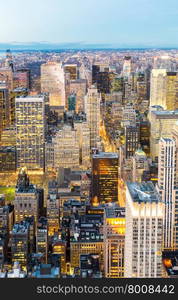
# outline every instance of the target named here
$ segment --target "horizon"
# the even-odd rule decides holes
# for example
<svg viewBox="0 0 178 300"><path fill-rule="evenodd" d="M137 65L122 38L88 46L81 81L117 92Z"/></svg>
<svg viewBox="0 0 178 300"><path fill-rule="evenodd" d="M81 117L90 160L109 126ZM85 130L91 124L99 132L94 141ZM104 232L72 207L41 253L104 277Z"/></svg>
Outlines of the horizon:
<svg viewBox="0 0 178 300"><path fill-rule="evenodd" d="M110 48L143 47L149 48L172 47L178 47L177 35L178 31L177 14L178 16L178 4L176 0L171 0L168 2L165 0L150 0L134 0L134 9L132 0L109 0L109 4L107 0L92 0L88 1L76 0L74 6L72 0L61 1L55 0L37 0L26 1L24 6L24 0L7 0L1 3L1 9L2 13L1 17L0 40L0 44L17 44L15 45L38 43L57 45L55 44L78 44L85 48L88 45L105 45Z"/></svg>

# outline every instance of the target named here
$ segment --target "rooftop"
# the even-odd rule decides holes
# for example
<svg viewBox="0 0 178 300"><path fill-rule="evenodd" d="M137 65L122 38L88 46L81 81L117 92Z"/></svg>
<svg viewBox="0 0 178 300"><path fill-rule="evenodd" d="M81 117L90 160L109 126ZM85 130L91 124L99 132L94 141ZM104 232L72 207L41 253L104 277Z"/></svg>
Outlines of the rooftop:
<svg viewBox="0 0 178 300"><path fill-rule="evenodd" d="M99 152L101 153L93 154L93 158L117 158L118 160L118 154L113 152Z"/></svg>
<svg viewBox="0 0 178 300"><path fill-rule="evenodd" d="M152 182L140 182L142 183L134 182L127 182L127 187L134 202L151 202L149 203L156 202L161 202L161 199Z"/></svg>

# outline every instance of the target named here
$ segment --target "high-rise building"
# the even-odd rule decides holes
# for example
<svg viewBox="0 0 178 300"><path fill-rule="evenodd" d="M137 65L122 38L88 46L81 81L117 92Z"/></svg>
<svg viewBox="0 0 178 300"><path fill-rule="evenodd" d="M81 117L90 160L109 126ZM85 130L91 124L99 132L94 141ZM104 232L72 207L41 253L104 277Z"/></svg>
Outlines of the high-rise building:
<svg viewBox="0 0 178 300"><path fill-rule="evenodd" d="M13 87L14 89L18 88L22 88L29 89L30 87L30 70L28 69L20 69L16 70L13 74Z"/></svg>
<svg viewBox="0 0 178 300"><path fill-rule="evenodd" d="M29 183L29 178L27 174L25 169L21 169L20 173L19 173L17 185L16 189L14 202L15 216L15 221L18 222L22 221L27 217L29 217L34 216L35 222L37 222L39 215L39 195L38 191L34 185Z"/></svg>
<svg viewBox="0 0 178 300"><path fill-rule="evenodd" d="M97 143L99 140L99 135L100 117L100 107L101 97L97 90L98 89L94 86L90 86L92 87L88 89L88 92L86 98L86 110L87 120L90 131L90 147L93 148L97 147Z"/></svg>
<svg viewBox="0 0 178 300"><path fill-rule="evenodd" d="M129 125L125 127L125 157L128 158L132 157L137 149L139 148L140 140L140 127L137 123L137 125Z"/></svg>
<svg viewBox="0 0 178 300"><path fill-rule="evenodd" d="M46 63L41 65L41 92L44 93L49 93L49 102L50 106L65 106L66 101L65 96L65 77L64 70L62 66L62 64L55 62L48 62Z"/></svg>
<svg viewBox="0 0 178 300"><path fill-rule="evenodd" d="M178 111L166 111L154 110L156 111L151 111L149 119L150 123L150 153L152 158L154 159L158 157L159 149L159 141L161 137L166 137L171 138L172 136L172 130L176 123L178 119Z"/></svg>
<svg viewBox="0 0 178 300"><path fill-rule="evenodd" d="M130 56L125 56L123 66L123 76L125 77L129 77L131 73L132 69L132 65L131 58Z"/></svg>
<svg viewBox="0 0 178 300"><path fill-rule="evenodd" d="M73 80L77 80L79 77L79 66L77 64L73 63L65 63L63 67L64 68L64 72L67 73L71 74L70 75L70 79L71 81Z"/></svg>
<svg viewBox="0 0 178 300"><path fill-rule="evenodd" d="M48 249L48 233L47 222L46 218L40 218L40 219L37 225L36 236L36 251L37 253L42 255L42 259L40 260L44 263L47 263Z"/></svg>
<svg viewBox="0 0 178 300"><path fill-rule="evenodd" d="M55 193L51 193L48 195L47 204L47 217L48 231L48 235L51 236L58 232L59 230L60 221L59 218L59 204L60 206L59 200L56 194Z"/></svg>
<svg viewBox="0 0 178 300"><path fill-rule="evenodd" d="M40 96L29 96L27 97L22 97L16 98L15 102L16 120L16 136L17 158L17 168L26 167L29 171L44 172L44 140L45 128L44 105L44 97Z"/></svg>
<svg viewBox="0 0 178 300"><path fill-rule="evenodd" d="M9 118L10 120L9 111L9 95L7 86L5 81L3 81L3 76L0 76L0 140L1 138L2 130L7 126L9 125Z"/></svg>
<svg viewBox="0 0 178 300"><path fill-rule="evenodd" d="M65 125L62 129L58 131L56 135L53 139L54 147L54 164L55 168L63 167L66 168L71 168L78 167L79 165L79 144L77 135L77 131L69 125Z"/></svg>
<svg viewBox="0 0 178 300"><path fill-rule="evenodd" d="M169 110L177 110L178 108L178 73L176 72L167 72L166 90L166 109Z"/></svg>
<svg viewBox="0 0 178 300"><path fill-rule="evenodd" d="M132 171L133 177L133 182L141 182L142 180L142 178L143 172L148 170L149 169L147 157L145 153L142 149L138 149L135 153L132 159L133 163L133 167Z"/></svg>
<svg viewBox="0 0 178 300"><path fill-rule="evenodd" d="M110 73L110 69L108 64L104 64L98 63L99 64L92 65L92 84L95 84L97 88L99 93L103 94L107 94L110 93L111 86Z"/></svg>
<svg viewBox="0 0 178 300"><path fill-rule="evenodd" d="M124 257L125 235L125 208L121 208L117 205L113 204L106 207L105 209L104 220L103 231L104 253L104 276L110 278L119 278L124 277Z"/></svg>
<svg viewBox="0 0 178 300"><path fill-rule="evenodd" d="M164 250L174 250L175 248L175 221L176 199L176 192L178 192L178 189L176 185L176 163L177 165L176 156L176 143L174 139L168 138L161 138L159 143L158 170L158 190L161 196L162 200L165 204L164 228Z"/></svg>
<svg viewBox="0 0 178 300"><path fill-rule="evenodd" d="M165 110L176 110L178 107L178 73L176 72L170 71L172 72L165 70L167 69L154 69L152 70L151 79L151 83L150 102L150 106L158 105L162 106Z"/></svg>
<svg viewBox="0 0 178 300"><path fill-rule="evenodd" d="M87 81L84 79L77 79L79 80L74 80L70 81L70 93L75 94L76 98L76 112L83 112L84 110L84 98L86 94L87 86Z"/></svg>
<svg viewBox="0 0 178 300"><path fill-rule="evenodd" d="M92 197L91 201L94 206L100 204L100 203L117 202L118 200L118 154L116 153L110 153L102 152L97 154L93 154L92 161Z"/></svg>
<svg viewBox="0 0 178 300"><path fill-rule="evenodd" d="M125 270L124 277L134 277L139 278L146 277L152 277L156 278L162 277L162 256L163 234L164 210L164 204L161 199L153 184L149 182L143 182L139 183L127 183L126 194L126 222L125 245Z"/></svg>
<svg viewBox="0 0 178 300"><path fill-rule="evenodd" d="M13 127L15 124L15 100L17 97L26 96L28 95L28 90L26 88L22 88L21 87L14 89L10 92L9 96L9 100L10 114L10 123Z"/></svg>
<svg viewBox="0 0 178 300"><path fill-rule="evenodd" d="M166 109L166 84L167 70L165 69L153 69L151 73L150 93L150 106L159 105Z"/></svg>
<svg viewBox="0 0 178 300"><path fill-rule="evenodd" d="M29 254L29 223L25 221L23 221L19 223L15 223L11 234L11 245L12 259L12 263L19 262L22 267L25 268L26 268L28 262Z"/></svg>
<svg viewBox="0 0 178 300"><path fill-rule="evenodd" d="M74 124L74 128L77 132L78 141L79 145L79 150L80 158L79 156L80 164L80 165L87 169L91 165L90 152L90 132L88 124L86 120L80 121L82 120L75 120Z"/></svg>

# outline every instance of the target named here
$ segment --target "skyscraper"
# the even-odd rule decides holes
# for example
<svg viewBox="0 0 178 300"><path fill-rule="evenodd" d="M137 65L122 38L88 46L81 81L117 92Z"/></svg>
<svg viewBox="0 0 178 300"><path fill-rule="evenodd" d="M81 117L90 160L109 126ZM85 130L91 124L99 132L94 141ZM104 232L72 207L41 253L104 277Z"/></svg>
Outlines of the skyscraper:
<svg viewBox="0 0 178 300"><path fill-rule="evenodd" d="M87 120L90 131L90 147L93 148L97 147L97 144L99 140L99 135L100 117L100 107L101 97L97 90L98 89L94 86L90 86L92 87L88 89L88 92L86 98L86 108Z"/></svg>
<svg viewBox="0 0 178 300"><path fill-rule="evenodd" d="M56 135L53 139L54 145L54 164L55 168L63 167L65 168L69 168L78 167L79 165L79 143L76 129L73 128L69 125L65 125L62 129L58 131Z"/></svg>
<svg viewBox="0 0 178 300"><path fill-rule="evenodd" d="M118 154L116 153L112 153L100 152L102 153L95 154L93 155L92 160L92 200L91 200L93 205L97 205L101 203L116 202L118 201Z"/></svg>
<svg viewBox="0 0 178 300"><path fill-rule="evenodd" d="M19 262L21 266L26 268L29 256L29 223L25 221L19 223L15 223L12 231L11 242L12 259L12 263Z"/></svg>
<svg viewBox="0 0 178 300"><path fill-rule="evenodd" d="M159 144L159 154L158 159L159 157L158 172L158 189L161 196L162 200L165 204L164 228L164 249L174 250L175 246L174 240L175 228L175 220L176 198L176 191L178 191L176 184L176 144L174 139L168 138L161 138Z"/></svg>
<svg viewBox="0 0 178 300"><path fill-rule="evenodd" d="M164 204L161 199L153 184L149 182L143 182L139 183L127 183L126 194L126 222L125 245L125 270L124 277L155 277L162 277L162 255L163 233L164 211Z"/></svg>
<svg viewBox="0 0 178 300"><path fill-rule="evenodd" d="M29 183L29 178L27 174L25 169L21 169L18 178L18 180L15 195L14 203L15 217L15 221L18 222L22 221L26 218L29 217L34 216L35 222L37 222L39 215L39 196L38 191L34 185Z"/></svg>
<svg viewBox="0 0 178 300"><path fill-rule="evenodd" d="M2 131L5 127L9 125L10 116L9 105L9 97L7 85L5 79L5 77L0 75L0 138L1 140L1 135Z"/></svg>
<svg viewBox="0 0 178 300"><path fill-rule="evenodd" d="M158 105L162 106L165 110L176 110L178 107L178 73L176 72L170 71L172 72L165 70L167 69L153 69L151 75L151 81L150 102L150 106Z"/></svg>
<svg viewBox="0 0 178 300"><path fill-rule="evenodd" d="M125 208L121 208L117 205L113 204L106 207L105 209L104 220L103 231L104 253L104 269L105 277L112 278L119 278L124 277L124 257L125 235Z"/></svg>
<svg viewBox="0 0 178 300"><path fill-rule="evenodd" d="M138 125L129 125L125 127L125 157L128 158L132 157L137 149L139 148L140 140L140 126Z"/></svg>
<svg viewBox="0 0 178 300"><path fill-rule="evenodd" d="M123 76L125 77L129 77L130 76L132 67L131 62L131 57L129 56L125 56L123 66Z"/></svg>
<svg viewBox="0 0 178 300"><path fill-rule="evenodd" d="M45 129L44 106L44 97L40 96L28 96L26 97L22 97L16 98L15 102L16 120L16 135L17 157L17 168L26 167L29 171L44 172L44 137Z"/></svg>
<svg viewBox="0 0 178 300"><path fill-rule="evenodd" d="M167 73L166 69L153 69L151 73L150 93L150 106L159 105L166 109L166 85Z"/></svg>
<svg viewBox="0 0 178 300"><path fill-rule="evenodd" d="M65 106L66 101L65 96L65 78L64 71L62 67L62 64L55 62L48 62L46 63L41 65L41 92L44 93L49 93L49 102L50 106Z"/></svg>
<svg viewBox="0 0 178 300"><path fill-rule="evenodd" d="M158 158L159 148L159 141L161 137L165 137L172 138L172 130L178 119L178 111L171 111L163 110L165 111L154 110L156 111L151 111L150 115L150 119L149 119L151 127L150 128L150 154L154 160L157 156Z"/></svg>

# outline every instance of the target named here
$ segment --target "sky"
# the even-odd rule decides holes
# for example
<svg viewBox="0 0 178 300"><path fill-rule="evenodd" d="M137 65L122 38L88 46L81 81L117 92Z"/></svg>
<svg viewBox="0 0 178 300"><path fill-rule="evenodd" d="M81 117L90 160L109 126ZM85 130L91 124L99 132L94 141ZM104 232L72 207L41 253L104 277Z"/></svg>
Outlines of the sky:
<svg viewBox="0 0 178 300"><path fill-rule="evenodd" d="M114 46L147 46L151 47L158 46L162 46L166 47L173 46L178 46L178 0L27 0L0 0L0 9L1 13L0 22L0 43L10 43L14 42L19 43L37 42L62 43L99 44Z"/></svg>

